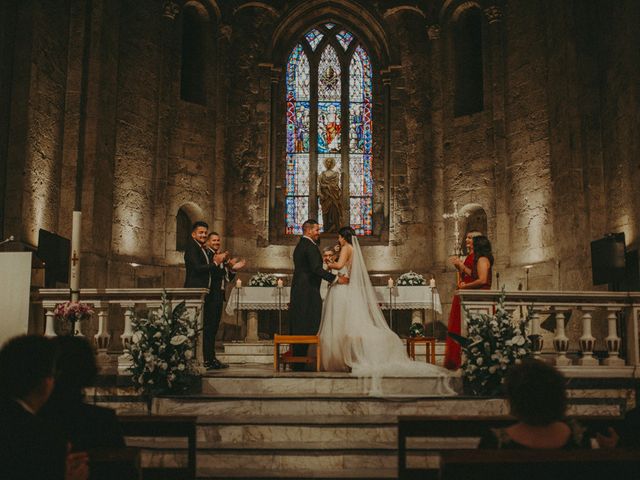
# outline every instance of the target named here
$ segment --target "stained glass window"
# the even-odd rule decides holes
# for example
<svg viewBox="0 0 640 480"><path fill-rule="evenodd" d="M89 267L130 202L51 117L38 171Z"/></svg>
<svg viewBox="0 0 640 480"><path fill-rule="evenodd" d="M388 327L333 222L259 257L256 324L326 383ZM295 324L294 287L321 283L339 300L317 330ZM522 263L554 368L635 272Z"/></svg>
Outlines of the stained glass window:
<svg viewBox="0 0 640 480"><path fill-rule="evenodd" d="M315 50L317 46L321 41L323 37L323 34L316 29L313 29L306 34L305 33L305 37L313 50Z"/></svg>
<svg viewBox="0 0 640 480"><path fill-rule="evenodd" d="M304 36L313 53L308 58L302 44L297 44L290 54L286 71L286 96L287 116L285 202L285 230L287 234L301 234L301 223L310 216L317 216L322 226L322 212L320 207L317 187L311 179L319 178L324 171L327 157L336 160L333 169L340 176L343 202L343 223L349 222L358 235L371 235L373 231L372 222L373 200L373 152L372 143L373 68L365 49L351 33L330 22L310 30ZM313 123L314 131L309 128Z"/></svg>
<svg viewBox="0 0 640 480"><path fill-rule="evenodd" d="M286 204L285 208L286 222L286 234L301 234L301 225L309 215L309 164L310 140L309 136L310 122L310 72L309 61L300 43L293 50L289 57L286 76L287 114L286 158Z"/></svg>

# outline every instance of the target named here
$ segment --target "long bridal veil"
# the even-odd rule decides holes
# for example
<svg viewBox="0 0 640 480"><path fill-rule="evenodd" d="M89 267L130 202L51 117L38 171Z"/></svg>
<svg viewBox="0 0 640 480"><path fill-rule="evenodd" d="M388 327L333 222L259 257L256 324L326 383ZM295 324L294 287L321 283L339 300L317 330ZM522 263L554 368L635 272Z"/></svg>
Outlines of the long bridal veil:
<svg viewBox="0 0 640 480"><path fill-rule="evenodd" d="M443 368L431 364L412 361L408 356L403 342L389 327L378 305L376 297L362 254L357 237L352 237L353 254L349 285L349 300L345 309L345 320L350 326L349 339L350 347L347 351L346 363L350 366L353 375L365 378L371 378L371 394L381 394L381 378L386 377L435 377L439 379L435 388L434 395L448 395L455 394L449 384L451 378L449 372Z"/></svg>

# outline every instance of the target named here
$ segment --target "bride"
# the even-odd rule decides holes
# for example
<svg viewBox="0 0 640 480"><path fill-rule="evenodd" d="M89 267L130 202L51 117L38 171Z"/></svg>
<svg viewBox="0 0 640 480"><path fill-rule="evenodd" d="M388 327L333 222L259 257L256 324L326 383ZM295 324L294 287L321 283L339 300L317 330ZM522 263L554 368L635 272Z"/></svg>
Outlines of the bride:
<svg viewBox="0 0 640 480"><path fill-rule="evenodd" d="M324 371L351 371L354 376L375 378L388 377L413 377L420 376L440 378L435 394L452 394L456 393L449 387L450 372L443 368L431 364L412 361L408 356L402 341L389 327L378 305L355 232L351 227L344 227L339 230L338 238L341 248L338 262L329 263L328 267L349 278L348 284L341 285L336 283L332 285L323 304L322 317L319 332L322 356L322 363Z"/></svg>

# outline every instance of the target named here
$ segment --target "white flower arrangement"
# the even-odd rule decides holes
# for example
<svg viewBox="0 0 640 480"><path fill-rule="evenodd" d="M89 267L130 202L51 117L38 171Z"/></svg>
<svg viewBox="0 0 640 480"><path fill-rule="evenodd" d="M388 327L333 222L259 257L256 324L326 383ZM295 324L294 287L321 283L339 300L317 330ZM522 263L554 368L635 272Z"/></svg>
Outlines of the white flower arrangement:
<svg viewBox="0 0 640 480"><path fill-rule="evenodd" d="M465 357L462 367L466 390L475 395L494 395L501 392L503 380L510 366L531 354L532 346L525 329L532 316L532 309L528 309L527 317L514 322L511 314L506 310L504 304L505 296L504 289L496 305L494 314L477 313L469 310L463 306L467 315L468 337L464 338L450 333L450 336L461 344Z"/></svg>
<svg viewBox="0 0 640 480"><path fill-rule="evenodd" d="M197 322L197 314L193 318L187 310L183 301L172 310L166 297L163 292L161 308L156 312L150 312L148 319L139 319L135 316L132 320L133 333L129 350L133 359L133 364L130 368L134 385L148 395L152 396L162 393L183 391L191 385L194 377L198 375L195 362L195 352L198 333Z"/></svg>
<svg viewBox="0 0 640 480"><path fill-rule="evenodd" d="M263 274L259 272L250 278L249 282L249 286L254 287L275 287L277 284L277 279L275 275L271 274Z"/></svg>
<svg viewBox="0 0 640 480"><path fill-rule="evenodd" d="M397 280L397 286L419 286L426 285L426 281L422 275L414 272L410 271L399 276Z"/></svg>

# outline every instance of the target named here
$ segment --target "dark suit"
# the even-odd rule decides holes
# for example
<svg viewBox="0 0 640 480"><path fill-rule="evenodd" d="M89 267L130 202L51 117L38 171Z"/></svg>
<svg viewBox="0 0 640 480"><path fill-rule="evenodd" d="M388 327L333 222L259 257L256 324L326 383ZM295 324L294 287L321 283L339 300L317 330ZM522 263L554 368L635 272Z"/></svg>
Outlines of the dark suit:
<svg viewBox="0 0 640 480"><path fill-rule="evenodd" d="M125 447L123 432L113 409L83 403L81 394L64 396L54 393L47 403L41 410L38 415L53 425L66 436L67 441L71 442L75 451L82 451L99 448L120 448Z"/></svg>
<svg viewBox="0 0 640 480"><path fill-rule="evenodd" d="M295 335L313 335L318 333L322 312L322 301L320 293L320 286L323 279L329 282L333 282L336 276L323 268L322 256L317 245L306 237L302 237L295 249L293 254L294 266L294 271L291 289L291 297L289 311L291 333ZM307 345L296 345L293 352L297 356L306 355Z"/></svg>
<svg viewBox="0 0 640 480"><path fill-rule="evenodd" d="M0 478L4 480L63 479L64 475L66 452L66 445L63 435L56 431L54 427L41 418L28 412L14 400L7 399L0 402Z"/></svg>
<svg viewBox="0 0 640 480"><path fill-rule="evenodd" d="M186 269L185 288L210 288L209 293L205 296L203 310L203 354L205 362L212 362L215 358L215 339L220 319L219 315L216 320L215 309L216 299L219 298L219 286L216 292L214 284L220 285L221 278L225 275L223 269L211 262L206 250L202 248L198 242L193 239L187 244L184 256Z"/></svg>
<svg viewBox="0 0 640 480"><path fill-rule="evenodd" d="M211 285L212 311L213 324L215 325L215 333L218 330L221 319L224 301L225 301L225 284L232 281L235 277L235 272L229 267L227 263L225 263L218 266L218 269L212 277ZM211 262L213 260L213 256L217 253L210 249L208 249L208 254Z"/></svg>

